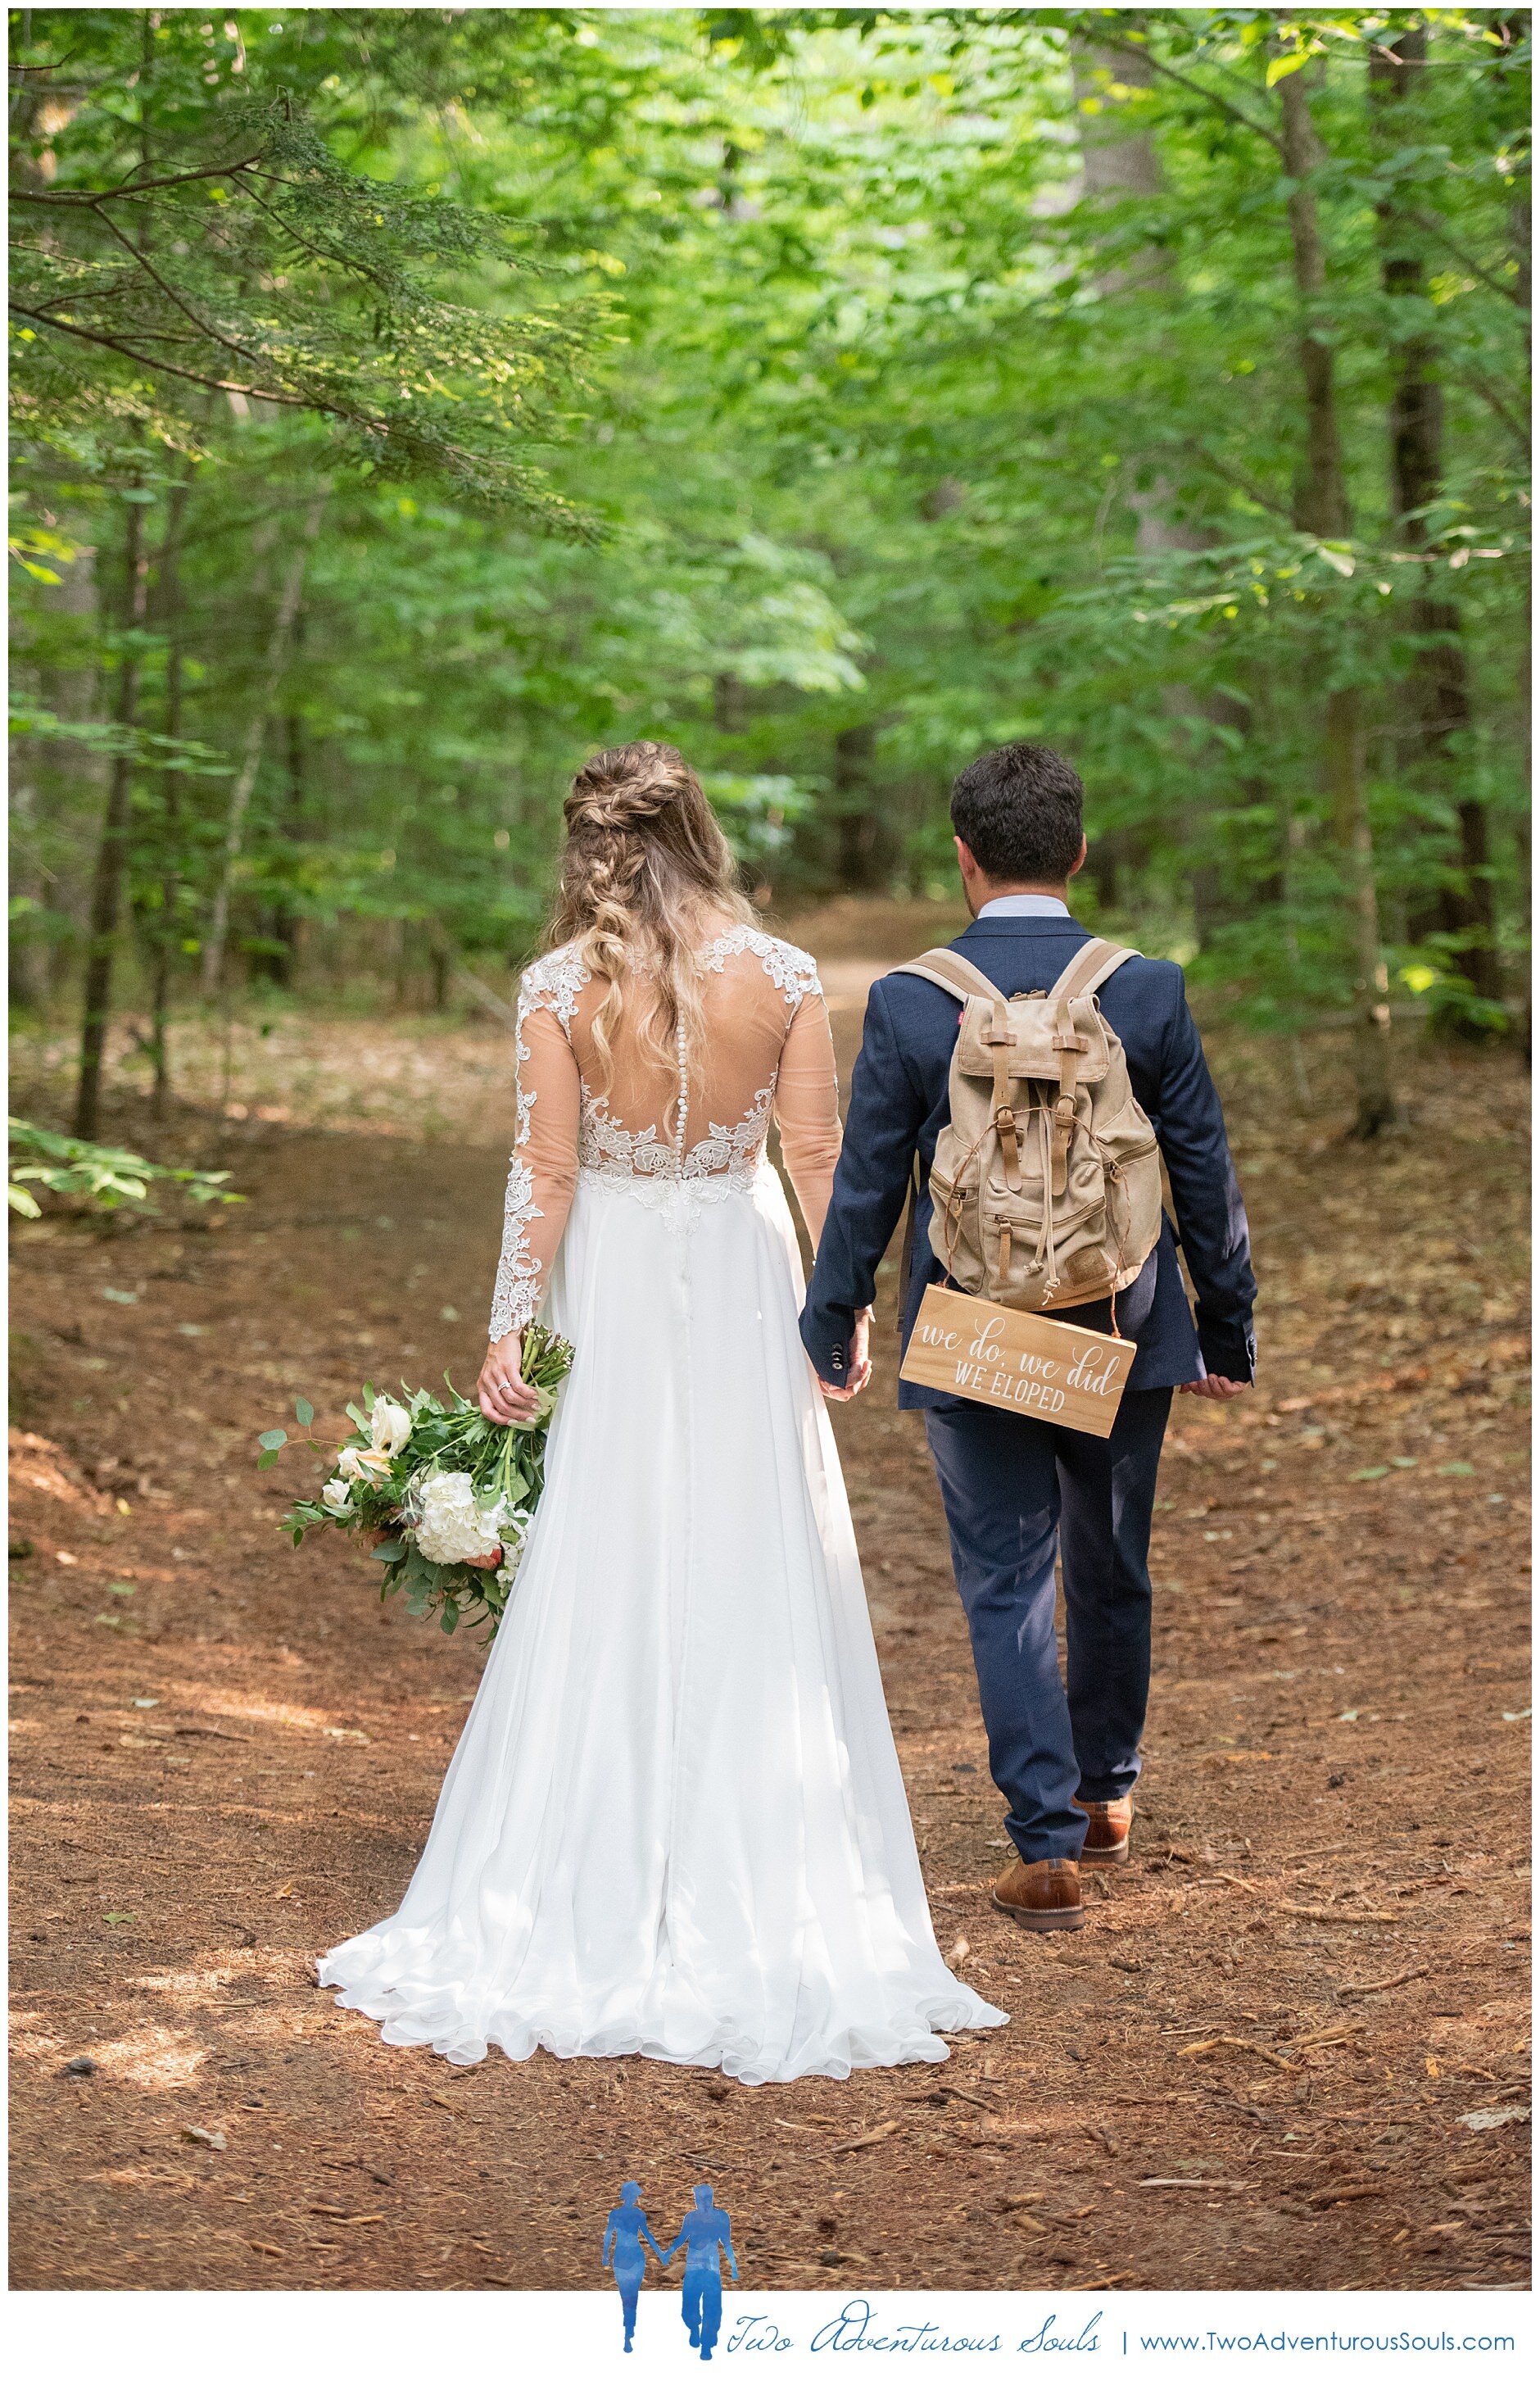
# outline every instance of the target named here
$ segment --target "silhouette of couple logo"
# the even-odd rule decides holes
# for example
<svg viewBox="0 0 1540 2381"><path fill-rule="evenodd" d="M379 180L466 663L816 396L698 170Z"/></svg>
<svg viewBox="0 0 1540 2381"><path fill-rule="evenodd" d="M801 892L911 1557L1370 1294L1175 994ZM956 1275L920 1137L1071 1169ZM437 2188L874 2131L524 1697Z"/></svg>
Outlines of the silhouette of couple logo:
<svg viewBox="0 0 1540 2381"><path fill-rule="evenodd" d="M715 2205L710 2186L695 2187L694 2204L667 2250L661 2249L650 2230L637 2182L628 2181L622 2186L621 2204L610 2212L604 2235L602 2264L612 2272L622 2301L625 2353L632 2352L638 2295L649 2245L664 2269L682 2244L686 2252L680 2306L692 2348L698 2348L702 2359L709 2362L720 2333L722 2297L720 2258L725 2254L732 2278L738 2279L728 2214Z"/></svg>

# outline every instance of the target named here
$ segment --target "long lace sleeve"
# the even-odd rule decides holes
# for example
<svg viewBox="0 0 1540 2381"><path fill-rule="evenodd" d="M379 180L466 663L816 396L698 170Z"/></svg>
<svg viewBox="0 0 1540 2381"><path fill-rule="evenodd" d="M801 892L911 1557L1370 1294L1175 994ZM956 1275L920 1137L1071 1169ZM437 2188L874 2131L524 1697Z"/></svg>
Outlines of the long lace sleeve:
<svg viewBox="0 0 1540 2381"><path fill-rule="evenodd" d="M837 1073L828 1009L816 979L796 1007L782 1050L773 1104L782 1155L816 1252L831 1195L833 1175L842 1142Z"/></svg>
<svg viewBox="0 0 1540 2381"><path fill-rule="evenodd" d="M515 1050L517 1065L516 1129L505 1202L503 1237L493 1297L489 1336L493 1342L530 1323L540 1308L576 1184L582 1081L564 1025L571 1008L558 992L553 1007L540 970L531 970L521 987Z"/></svg>

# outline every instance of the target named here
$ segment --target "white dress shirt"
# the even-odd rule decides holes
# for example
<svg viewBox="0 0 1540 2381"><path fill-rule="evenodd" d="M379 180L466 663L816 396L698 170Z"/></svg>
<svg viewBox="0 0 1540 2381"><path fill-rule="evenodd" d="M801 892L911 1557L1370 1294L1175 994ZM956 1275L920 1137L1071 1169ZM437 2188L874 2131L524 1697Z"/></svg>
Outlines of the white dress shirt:
<svg viewBox="0 0 1540 2381"><path fill-rule="evenodd" d="M1039 893L1018 893L994 898L983 905L976 914L979 921L998 917L1071 917L1067 905L1061 897Z"/></svg>

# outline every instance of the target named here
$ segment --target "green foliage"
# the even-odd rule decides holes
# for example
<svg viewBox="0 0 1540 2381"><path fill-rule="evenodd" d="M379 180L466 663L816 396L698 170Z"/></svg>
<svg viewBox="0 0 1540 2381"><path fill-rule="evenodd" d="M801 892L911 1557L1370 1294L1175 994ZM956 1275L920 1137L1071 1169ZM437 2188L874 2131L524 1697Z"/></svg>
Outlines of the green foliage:
<svg viewBox="0 0 1540 2381"><path fill-rule="evenodd" d="M579 518L530 461L531 447L552 434L595 318L593 306L532 290L535 263L504 226L446 197L350 168L307 110L326 90L315 55L276 27L250 44L236 20L203 25L188 11L29 12L14 64L21 96L11 269L13 397L20 430L84 462L149 437L192 453L205 449L212 400L321 417L343 432L366 471L400 479L434 474L474 502L515 503L540 521L573 528ZM455 282L497 290L498 305L457 298ZM69 137L61 149L56 116L67 104Z"/></svg>
<svg viewBox="0 0 1540 2381"><path fill-rule="evenodd" d="M129 1152L82 1142L11 1117L9 1123L8 1204L12 1210L32 1219L42 1212L33 1192L24 1186L33 1184L56 1197L101 1214L111 1214L134 1202L141 1214L157 1212L147 1194L153 1183L174 1186L197 1205L242 1203L242 1195L224 1190L230 1173L163 1166Z"/></svg>
<svg viewBox="0 0 1540 2381"><path fill-rule="evenodd" d="M1036 735L1071 752L1090 792L1087 907L1278 1027L1343 1009L1358 969L1326 759L1327 697L1357 689L1381 941L1392 982L1468 1030L1505 1018L1480 947L1512 972L1523 942L1528 19L1465 12L1015 11L388 11L32 13L19 55L18 674L20 953L56 981L84 937L83 867L109 766L132 757L131 911L142 957L185 984L197 966L224 851L226 797L256 710L270 708L233 886L236 948L253 978L342 985L358 967L443 997L456 956L513 964L533 945L548 892L565 777L586 749L642 733L678 740L700 767L747 874L779 897L948 883L947 784L982 744ZM1351 535L1327 540L1299 527L1304 330L1330 348ZM1437 494L1407 519L1391 483L1392 416L1413 351L1443 414ZM1279 136L1290 92L1308 100L1325 286L1301 303ZM1441 654L1429 606L1454 617L1469 714L1440 739L1419 728L1419 690ZM271 693L265 662L295 530L326 489L296 633ZM136 624L123 596L129 508L140 513L150 594ZM1404 36L1427 56L1391 107L1374 74ZM111 712L131 661L138 717Z"/></svg>

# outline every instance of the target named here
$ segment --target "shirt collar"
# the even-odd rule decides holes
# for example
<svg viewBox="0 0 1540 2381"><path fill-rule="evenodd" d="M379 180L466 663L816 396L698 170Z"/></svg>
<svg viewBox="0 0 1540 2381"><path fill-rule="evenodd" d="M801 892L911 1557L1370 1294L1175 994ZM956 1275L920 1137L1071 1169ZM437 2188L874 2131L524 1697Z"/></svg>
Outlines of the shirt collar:
<svg viewBox="0 0 1540 2381"><path fill-rule="evenodd" d="M976 914L978 922L995 918L1025 917L1068 918L1072 915L1065 902L1059 897L1039 893L1019 893L996 897L984 904Z"/></svg>

